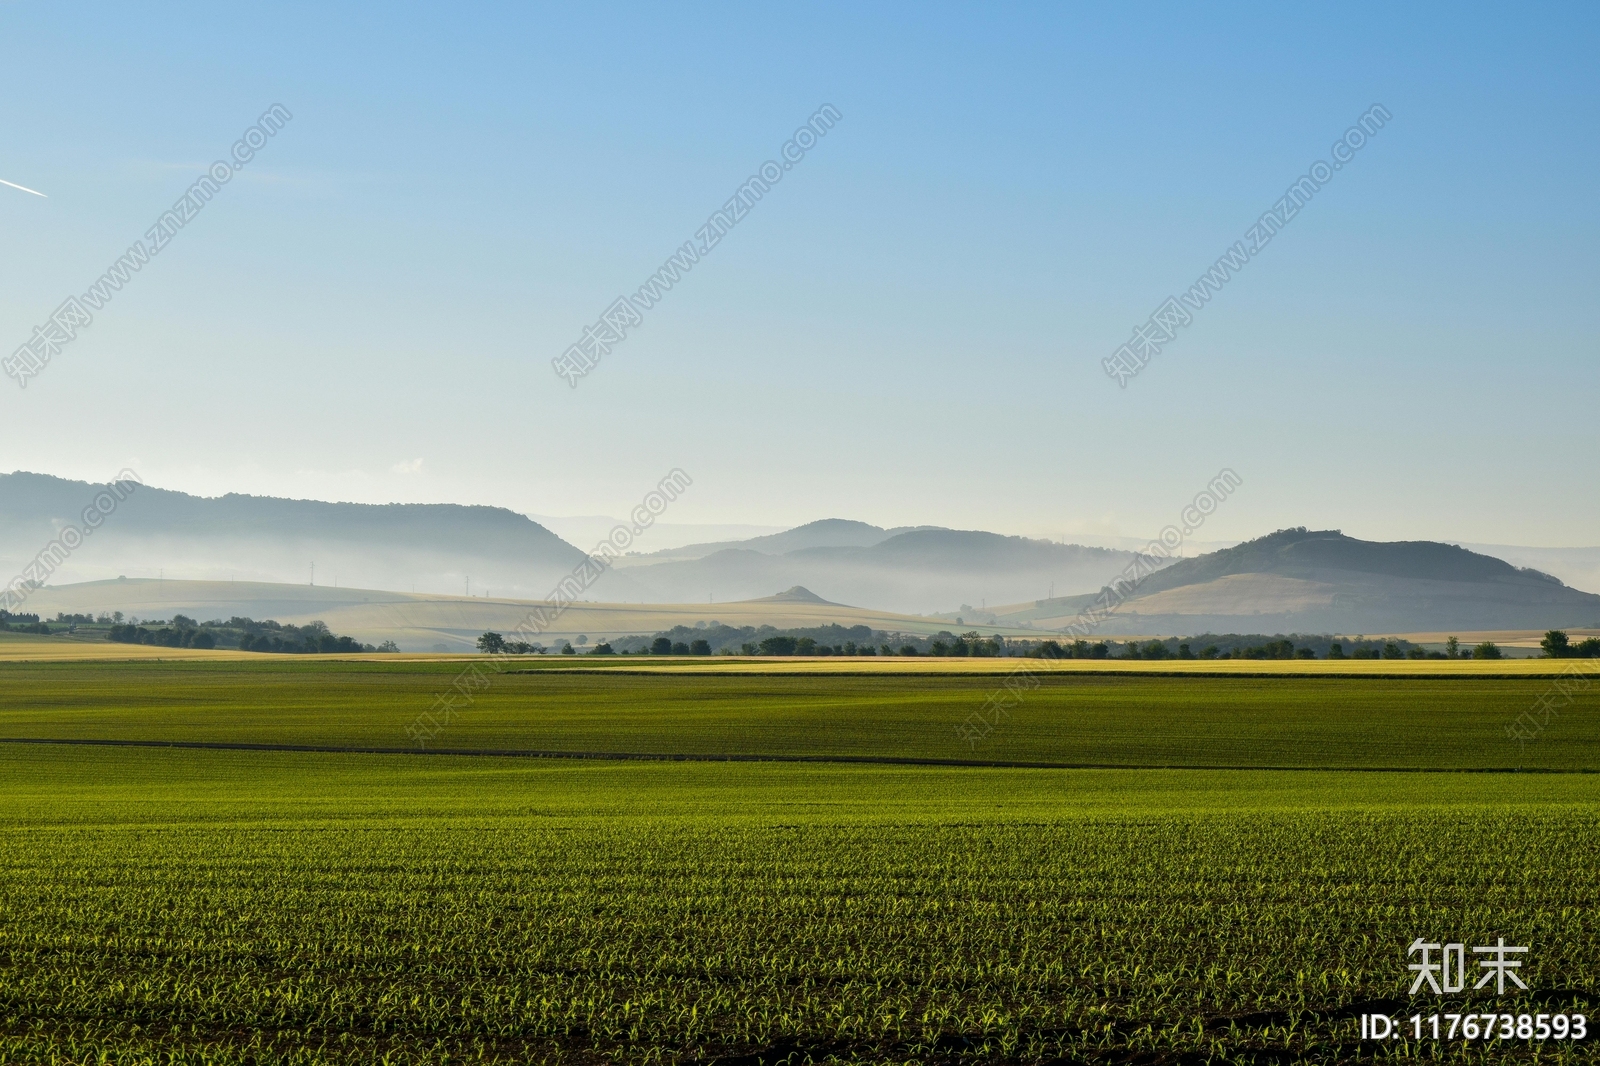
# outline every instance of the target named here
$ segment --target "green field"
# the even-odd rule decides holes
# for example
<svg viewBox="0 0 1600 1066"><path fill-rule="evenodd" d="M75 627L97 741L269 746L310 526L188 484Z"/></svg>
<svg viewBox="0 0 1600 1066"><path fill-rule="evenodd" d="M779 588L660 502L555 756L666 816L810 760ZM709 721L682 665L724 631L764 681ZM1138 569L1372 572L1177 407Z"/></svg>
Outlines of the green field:
<svg viewBox="0 0 1600 1066"><path fill-rule="evenodd" d="M0 744L0 1063L827 1062L1344 1062L1423 1055L1446 1061L1593 1061L1592 1043L1357 1043L1357 1013L1440 1010L1437 997L1407 999L1406 946L1415 938L1529 945L1526 994L1453 996L1451 1010L1590 1013L1600 972L1600 780L1595 696L1579 692L1524 753L1502 728L1549 686L1548 680L1058 677L1030 691L975 752L953 730L997 686L994 677L714 677L546 673L498 677L438 740L456 748L1035 761L1180 769L1045 769L811 762L690 762ZM0 737L405 747L404 728L460 665L273 662L0 664Z"/></svg>
<svg viewBox="0 0 1600 1066"><path fill-rule="evenodd" d="M1145 677L1079 673L1044 676L979 737L957 731L1002 687L1002 677L977 675L738 675L534 672L494 675L428 743L433 749L863 757L1033 762L1078 766L1502 769L1600 769L1600 684L1581 691L1526 745L1509 738L1505 730L1553 687L1546 678ZM393 748L417 747L406 731L453 682L461 662L306 662L273 658L244 662L0 663L6 698L0 710L0 738L79 738Z"/></svg>

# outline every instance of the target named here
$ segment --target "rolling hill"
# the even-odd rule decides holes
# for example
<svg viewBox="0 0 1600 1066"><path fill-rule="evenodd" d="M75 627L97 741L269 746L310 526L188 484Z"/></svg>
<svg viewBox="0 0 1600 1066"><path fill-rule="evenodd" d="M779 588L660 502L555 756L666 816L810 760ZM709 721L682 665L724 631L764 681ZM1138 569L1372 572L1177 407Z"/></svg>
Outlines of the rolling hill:
<svg viewBox="0 0 1600 1066"><path fill-rule="evenodd" d="M1449 544L1433 542L1370 542L1344 536L1340 531L1283 530L1231 548L1176 562L1146 578L1099 633L1297 632L1371 633L1584 627L1600 624L1600 596L1570 588L1552 576ZM997 611L1000 621L1049 628L1064 627L1095 598L1091 595L1018 605Z"/></svg>
<svg viewBox="0 0 1600 1066"><path fill-rule="evenodd" d="M509 599L541 599L584 558L584 553L530 518L503 508L446 504L374 505L271 498L234 494L209 499L143 485L50 578L56 584L123 577L327 585L466 596L485 591ZM933 527L884 528L844 519L826 519L767 536L623 557L591 590L595 597L616 602L674 604L755 599L782 588L805 585L833 603L863 604L897 613L957 611L957 607L1097 587L1123 570L1132 553ZM101 486L19 471L0 477L0 567L15 574L64 526L74 524Z"/></svg>
<svg viewBox="0 0 1600 1066"><path fill-rule="evenodd" d="M840 547L870 547L898 534L914 530L940 528L929 526L885 528L858 521L834 518L815 521L777 533L739 540L700 543L639 555L624 561L621 565L630 567L654 565L663 562L695 560L726 550L746 550L768 555L778 555L811 548Z"/></svg>
<svg viewBox="0 0 1600 1066"><path fill-rule="evenodd" d="M1069 545L979 531L921 528L897 533L859 524L816 523L773 538L755 538L698 558L645 562L638 560L603 579L596 588L609 598L669 602L744 600L760 596L774 588L801 585L830 601L863 604L901 613L942 612L986 617L983 604L1050 595L1050 590L1075 591L1096 588L1116 578L1134 557L1132 552ZM870 544L829 544L827 540L872 539Z"/></svg>
<svg viewBox="0 0 1600 1066"><path fill-rule="evenodd" d="M143 485L122 502L99 530L66 558L48 584L153 580L159 590L179 579L218 588L217 603L255 604L225 611L191 603L182 613L310 620L307 611L376 610L380 604L462 603L460 624L434 614L350 621L352 634L408 633L411 647L436 630L473 634L516 619L478 622L485 602L520 603L542 599L585 558L584 553L530 518L503 508L444 504L371 505L230 495L210 499ZM811 589L811 610L867 610L895 620L923 615L917 627L1061 629L1093 600L1093 591L1119 579L1135 556L1129 551L930 526L891 528L827 518L772 535L622 557L585 594L619 608L658 604L663 611L616 612L574 622L574 631L616 635L671 627L683 616L732 618L735 605L771 599L773 589ZM1146 578L1099 632L1106 635L1204 632L1429 632L1580 628L1600 624L1600 596L1569 587L1554 576L1451 544L1419 541L1382 544L1300 527L1171 564ZM66 526L75 524L101 486L21 471L0 477L0 569L15 574Z"/></svg>
<svg viewBox="0 0 1600 1066"><path fill-rule="evenodd" d="M272 498L233 494L210 499L143 485L133 492L66 563L56 581L157 576L162 572L194 578L310 581L315 581L373 588L467 591L467 584L512 595L541 596L583 559L584 553L522 515L503 508L446 504L372 505ZM80 515L102 486L31 473L0 474L0 567L15 574L65 525L80 523Z"/></svg>

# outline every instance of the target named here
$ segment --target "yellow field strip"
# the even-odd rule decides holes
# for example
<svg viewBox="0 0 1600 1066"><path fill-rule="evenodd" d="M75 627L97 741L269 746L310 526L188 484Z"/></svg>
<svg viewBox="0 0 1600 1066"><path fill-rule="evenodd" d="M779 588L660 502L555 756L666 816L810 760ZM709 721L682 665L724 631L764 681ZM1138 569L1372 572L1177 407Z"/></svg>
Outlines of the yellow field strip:
<svg viewBox="0 0 1600 1066"><path fill-rule="evenodd" d="M1005 658L865 657L747 657L543 656L491 658L468 654L408 653L321 655L275 655L229 649L199 650L75 640L68 638L24 639L0 633L0 662L165 660L214 661L357 661L377 664L432 661L477 662L511 670L608 671L663 673L751 673L884 674L901 673L965 675L1005 674L1022 668L1037 673L1097 674L1101 673L1182 674L1452 676L1553 676L1574 667L1586 673L1600 673L1600 661L1563 659L1443 660L1064 660Z"/></svg>
<svg viewBox="0 0 1600 1066"><path fill-rule="evenodd" d="M1447 660L1225 660L1052 660L1019 658L849 657L765 657L757 659L717 656L689 659L684 657L607 659L583 656L544 669L630 671L657 673L900 673L969 675L1006 674L1023 668L1033 673L1104 674L1261 675L1352 676L1554 676L1576 665L1582 671L1600 674L1600 661L1563 659ZM535 661L548 663L548 656Z"/></svg>

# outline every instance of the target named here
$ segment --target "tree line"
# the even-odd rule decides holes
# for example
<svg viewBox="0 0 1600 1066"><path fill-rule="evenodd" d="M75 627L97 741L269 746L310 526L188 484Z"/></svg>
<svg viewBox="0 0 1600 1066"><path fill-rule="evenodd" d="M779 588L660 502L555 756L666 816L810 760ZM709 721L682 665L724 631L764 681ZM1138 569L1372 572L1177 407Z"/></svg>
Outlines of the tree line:
<svg viewBox="0 0 1600 1066"><path fill-rule="evenodd" d="M1501 650L1491 641L1463 650L1454 636L1448 639L1445 651L1431 651L1406 640L1334 639L1328 636L1306 637L1222 636L1205 635L1198 637L1151 640L1142 645L1133 640L1117 649L1105 641L1093 644L1081 639L1065 645L1049 639L1025 653L1031 657L1145 660L1345 660L1452 659L1456 658L1501 659Z"/></svg>
<svg viewBox="0 0 1600 1066"><path fill-rule="evenodd" d="M114 642L168 647L205 649L230 648L261 653L306 654L391 652L399 650L391 640L377 646L362 643L351 637L333 634L322 620L313 621L301 626L239 616L200 623L178 613L169 622L115 623L109 630L108 639ZM148 630L147 625L161 627Z"/></svg>
<svg viewBox="0 0 1600 1066"><path fill-rule="evenodd" d="M1207 634L1142 641L1034 640L982 635L976 631L921 635L838 625L782 630L771 627L730 627L714 623L678 627L649 636L628 636L590 646L584 635L555 647L507 641L492 630L477 638L477 649L488 654L555 654L689 656L729 655L772 656L1024 657L1054 659L1176 660L1386 660L1501 659L1504 652L1491 641L1467 647L1451 636L1442 650L1431 650L1407 640L1326 635ZM1571 654L1582 654L1600 642L1593 638L1571 648Z"/></svg>
<svg viewBox="0 0 1600 1066"><path fill-rule="evenodd" d="M1600 658L1600 637L1589 637L1575 644L1570 641L1567 632L1559 630L1551 630L1546 632L1541 642L1541 647L1546 658Z"/></svg>

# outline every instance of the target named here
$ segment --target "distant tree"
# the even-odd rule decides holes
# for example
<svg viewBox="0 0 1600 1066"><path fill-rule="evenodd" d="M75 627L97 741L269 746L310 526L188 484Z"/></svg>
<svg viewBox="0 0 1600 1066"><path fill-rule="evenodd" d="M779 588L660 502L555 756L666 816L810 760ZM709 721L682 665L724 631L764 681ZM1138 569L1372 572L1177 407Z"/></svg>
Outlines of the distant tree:
<svg viewBox="0 0 1600 1066"><path fill-rule="evenodd" d="M560 654L569 655L575 654L575 650L570 642L565 642L560 650Z"/></svg>
<svg viewBox="0 0 1600 1066"><path fill-rule="evenodd" d="M1426 659L1427 655L1426 649L1418 645L1413 645L1407 652L1407 659L1417 660Z"/></svg>
<svg viewBox="0 0 1600 1066"><path fill-rule="evenodd" d="M1296 659L1307 660L1313 660L1317 657L1314 649L1307 647L1297 648L1294 654Z"/></svg>
<svg viewBox="0 0 1600 1066"><path fill-rule="evenodd" d="M652 655L663 656L672 654L672 641L666 637L658 637L653 640L650 650Z"/></svg>
<svg viewBox="0 0 1600 1066"><path fill-rule="evenodd" d="M588 637L583 634L577 636L575 643L580 646L586 645L588 642Z"/></svg>
<svg viewBox="0 0 1600 1066"><path fill-rule="evenodd" d="M111 616L114 623L121 623L124 617L123 612L119 611L114 611Z"/></svg>
<svg viewBox="0 0 1600 1066"><path fill-rule="evenodd" d="M1152 640L1146 644L1142 651L1142 658L1152 660L1162 660L1168 658L1169 652L1163 641Z"/></svg>
<svg viewBox="0 0 1600 1066"><path fill-rule="evenodd" d="M1385 643L1382 648L1381 657L1384 659L1401 659L1405 658L1404 653L1396 642L1391 641Z"/></svg>
<svg viewBox="0 0 1600 1066"><path fill-rule="evenodd" d="M1573 648L1573 653L1576 657L1587 658L1600 658L1600 637L1588 637Z"/></svg>
<svg viewBox="0 0 1600 1066"><path fill-rule="evenodd" d="M806 637L796 639L795 644L794 653L800 655L811 655L816 654L817 648L817 642L814 638Z"/></svg>
<svg viewBox="0 0 1600 1066"><path fill-rule="evenodd" d="M492 631L486 631L476 641L477 649L486 654L501 654L505 649L505 641L501 635Z"/></svg>
<svg viewBox="0 0 1600 1066"><path fill-rule="evenodd" d="M948 655L949 651L949 646L942 641L937 640L932 643L930 650L930 655L942 657Z"/></svg>
<svg viewBox="0 0 1600 1066"><path fill-rule="evenodd" d="M900 648L899 653L902 656L916 656L919 654L914 645L906 644Z"/></svg>
<svg viewBox="0 0 1600 1066"><path fill-rule="evenodd" d="M611 645L606 642L602 642L595 645L590 654L597 655L613 655L614 653Z"/></svg>
<svg viewBox="0 0 1600 1066"><path fill-rule="evenodd" d="M1195 657L1188 643L1179 643L1178 649L1177 658L1181 660L1193 660Z"/></svg>
<svg viewBox="0 0 1600 1066"><path fill-rule="evenodd" d="M1110 653L1109 646L1106 642L1102 641L1093 645L1089 650L1089 658L1098 660L1108 658Z"/></svg>
<svg viewBox="0 0 1600 1066"><path fill-rule="evenodd" d="M689 643L689 653L693 655L710 655L711 653L709 642L703 639L697 639Z"/></svg>
<svg viewBox="0 0 1600 1066"><path fill-rule="evenodd" d="M741 644L741 654L748 656L757 655L759 650L756 644L747 642Z"/></svg>
<svg viewBox="0 0 1600 1066"><path fill-rule="evenodd" d="M1090 657L1090 647L1087 641L1081 638L1073 641L1071 648L1071 657L1081 659Z"/></svg>
<svg viewBox="0 0 1600 1066"><path fill-rule="evenodd" d="M202 649L211 649L216 647L216 638L210 631L200 631L194 635L190 646Z"/></svg>
<svg viewBox="0 0 1600 1066"><path fill-rule="evenodd" d="M1453 635L1447 638L1444 651L1447 658L1454 659L1461 657L1460 647L1459 642L1456 636Z"/></svg>
<svg viewBox="0 0 1600 1066"><path fill-rule="evenodd" d="M1541 642L1541 646L1546 658L1562 658L1569 657L1572 653L1567 633L1560 630L1551 630L1546 632Z"/></svg>
<svg viewBox="0 0 1600 1066"><path fill-rule="evenodd" d="M772 636L762 640L759 645L759 653L763 655L776 656L786 656L795 654L797 641L793 638L785 636Z"/></svg>
<svg viewBox="0 0 1600 1066"><path fill-rule="evenodd" d="M671 645L671 654L676 655L689 655L689 645L684 642L676 642Z"/></svg>
<svg viewBox="0 0 1600 1066"><path fill-rule="evenodd" d="M1503 658L1503 654L1496 644L1486 641L1474 647L1472 653L1472 658L1476 660L1497 660Z"/></svg>
<svg viewBox="0 0 1600 1066"><path fill-rule="evenodd" d="M376 650L381 653L396 653L400 650L395 642L391 640L386 640L377 646Z"/></svg>
<svg viewBox="0 0 1600 1066"><path fill-rule="evenodd" d="M1345 656L1341 643L1337 642L1332 642L1330 646L1327 658L1330 660L1343 660Z"/></svg>
<svg viewBox="0 0 1600 1066"><path fill-rule="evenodd" d="M1213 643L1203 648L1199 654L1199 658L1203 660L1213 660L1217 659L1220 653L1219 647Z"/></svg>
<svg viewBox="0 0 1600 1066"><path fill-rule="evenodd" d="M1058 659L1066 657L1067 653L1056 640L1046 640L1040 645L1038 653L1041 658L1050 659Z"/></svg>

